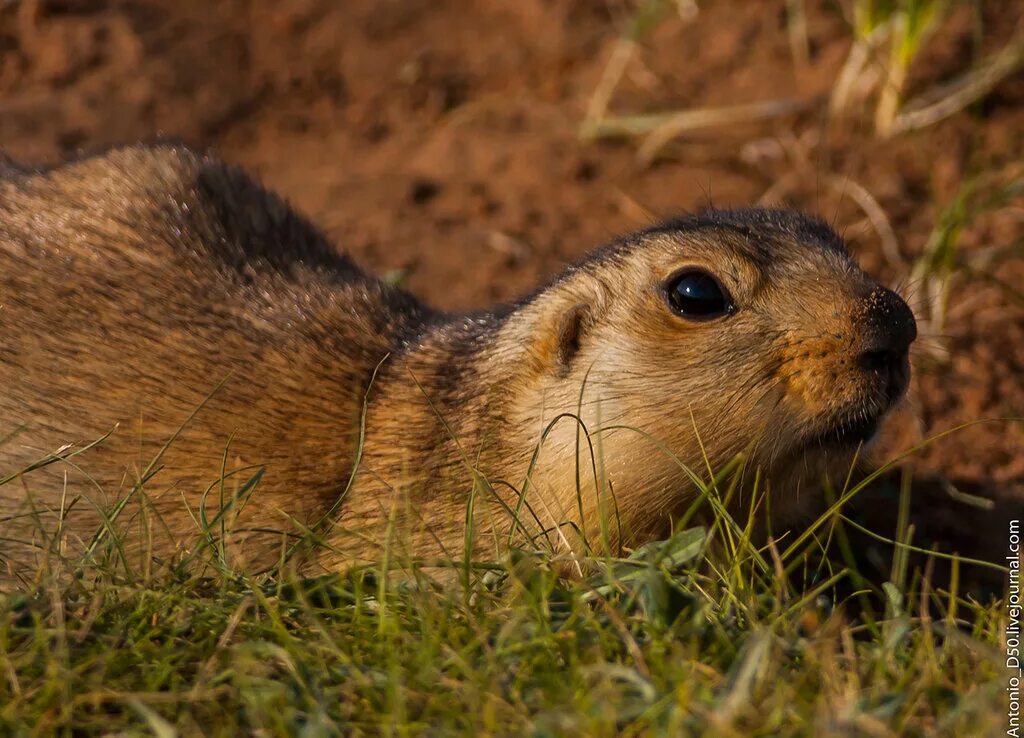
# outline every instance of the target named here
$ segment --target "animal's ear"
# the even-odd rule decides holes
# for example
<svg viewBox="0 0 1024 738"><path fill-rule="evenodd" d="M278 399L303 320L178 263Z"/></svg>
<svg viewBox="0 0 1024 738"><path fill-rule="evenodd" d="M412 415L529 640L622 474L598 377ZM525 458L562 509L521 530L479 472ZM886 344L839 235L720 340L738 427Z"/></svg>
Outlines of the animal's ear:
<svg viewBox="0 0 1024 738"><path fill-rule="evenodd" d="M590 305L579 303L574 305L560 315L559 319L556 342L556 358L558 375L563 377L569 374L573 363L580 350L582 344L593 323L593 313Z"/></svg>

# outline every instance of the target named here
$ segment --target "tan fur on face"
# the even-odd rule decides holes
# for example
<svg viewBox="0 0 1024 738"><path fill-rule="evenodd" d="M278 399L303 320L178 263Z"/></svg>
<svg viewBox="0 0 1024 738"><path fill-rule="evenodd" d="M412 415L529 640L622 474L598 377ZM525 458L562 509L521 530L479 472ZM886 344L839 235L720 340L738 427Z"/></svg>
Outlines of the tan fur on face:
<svg viewBox="0 0 1024 738"><path fill-rule="evenodd" d="M134 146L42 173L13 173L0 187L0 397L0 449L0 474L17 472L55 449L112 434L96 447L0 486L0 529L9 541L0 569L21 576L53 547L70 554L84 549L102 520L97 511L130 496L115 526L125 534L133 567L195 547L200 509L212 520L225 500L262 469L252 497L225 514L231 558L268 567L298 535L317 529L330 545L313 556L324 568L376 559L387 541L413 555L462 557L469 499L473 500L474 556L501 556L507 542L544 534L556 546L576 548L582 540L632 545L664 533L695 496L690 472L702 477L743 451L770 482L773 509L780 520L796 517L823 471L847 465L854 448L817 446L813 439L836 423L885 412L875 377L856 362L866 345L865 314L876 285L850 262L835 236L821 225L784 212L713 213L642 233L604 249L518 305L469 316L444 316L358 270L283 204L232 170L183 148ZM668 308L665 281L688 266L714 273L738 307L729 317L701 322L684 319ZM518 510L524 530L513 530L510 510Z"/></svg>
<svg viewBox="0 0 1024 738"><path fill-rule="evenodd" d="M555 379L543 372L520 391L510 425L520 430L514 447L536 444L540 429L560 414L580 414L589 432L600 437L604 479L616 492L615 501L605 500L605 513L614 505L625 543L633 544L667 530L672 520L691 503L694 488L687 469L705 479L738 453L750 452L749 464L790 489L777 490L772 503L779 520L793 520L812 495L807 490L800 500L795 487L818 480L824 468L846 469L854 449L805 452L799 441L821 429L824 420L862 401L870 381L852 366L860 338L855 307L874 284L842 254L781 239L773 241L770 269L749 260L740 238L727 230L710 229L693 233L661 233L642 239L642 246L624 251L621 256L585 267L520 311L523 319L510 321L498 343L528 344L530 335L544 334L543 319L557 314L589 292L594 295L595 323L569 377ZM546 439L532 480L547 526L584 523L592 541L601 515L589 458L582 459L583 522L576 496L577 423L564 419ZM742 309L723 321L687 322L667 309L662 288L669 276L685 267L701 267L718 276ZM796 452L805 477L788 473Z"/></svg>

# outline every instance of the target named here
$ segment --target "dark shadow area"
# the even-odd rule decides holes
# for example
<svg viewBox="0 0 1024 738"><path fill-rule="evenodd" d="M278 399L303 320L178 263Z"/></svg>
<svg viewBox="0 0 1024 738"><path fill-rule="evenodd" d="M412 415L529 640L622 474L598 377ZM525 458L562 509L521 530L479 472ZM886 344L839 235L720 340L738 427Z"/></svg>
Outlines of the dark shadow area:
<svg viewBox="0 0 1024 738"><path fill-rule="evenodd" d="M1009 527L1011 519L1022 517L1021 505L998 499L997 491L979 482L931 476L919 476L911 479L908 527L912 527L911 546L993 563L1007 566ZM897 535L902 483L901 475L898 471L881 478L852 502L846 513L850 520L880 536L893 540ZM894 546L847 525L846 531L861 574L874 586L888 581L892 572ZM957 592L983 602L1004 596L1007 576L992 568L960 560L959 564ZM928 571L932 588L946 589L950 587L954 564L949 558L910 552L908 573Z"/></svg>

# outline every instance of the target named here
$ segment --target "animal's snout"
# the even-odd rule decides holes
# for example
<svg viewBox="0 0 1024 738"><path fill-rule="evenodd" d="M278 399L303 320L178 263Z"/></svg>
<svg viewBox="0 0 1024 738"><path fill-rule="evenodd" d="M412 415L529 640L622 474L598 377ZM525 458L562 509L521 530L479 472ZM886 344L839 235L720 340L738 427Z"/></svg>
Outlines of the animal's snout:
<svg viewBox="0 0 1024 738"><path fill-rule="evenodd" d="M862 369L875 375L880 383L880 389L891 403L896 401L906 390L909 379L909 348L917 336L916 322L912 312L904 300L893 291L882 287L876 287L864 300L864 342L858 357L858 363Z"/></svg>

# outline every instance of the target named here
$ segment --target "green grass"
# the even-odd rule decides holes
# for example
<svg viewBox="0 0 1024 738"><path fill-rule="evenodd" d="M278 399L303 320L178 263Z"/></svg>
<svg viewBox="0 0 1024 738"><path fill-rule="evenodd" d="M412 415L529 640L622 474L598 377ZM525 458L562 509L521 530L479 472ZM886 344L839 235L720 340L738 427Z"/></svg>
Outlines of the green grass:
<svg viewBox="0 0 1024 738"><path fill-rule="evenodd" d="M0 735L264 735L491 735L586 736L616 735L911 736L1001 734L1005 718L1001 633L1005 632L1005 610L997 600L982 605L957 591L956 576L945 590L909 567L912 531L904 514L911 488L905 484L893 530L874 534L898 539L888 581L872 583L850 555L844 504L864 487L852 485L807 531L758 547L737 523L718 514L709 528L691 527L622 558L598 557L582 562L588 578L565 581L556 575L566 564L545 552L515 551L502 565L469 570L459 564L438 581L406 562L399 577L371 568L336 576L303 578L287 568L253 577L226 567L211 545L208 567L170 567L148 577L126 575L123 569L90 562L62 583L43 575L38 584L0 598ZM96 549L92 562L114 561L112 540ZM980 564L955 559L953 570Z"/></svg>

